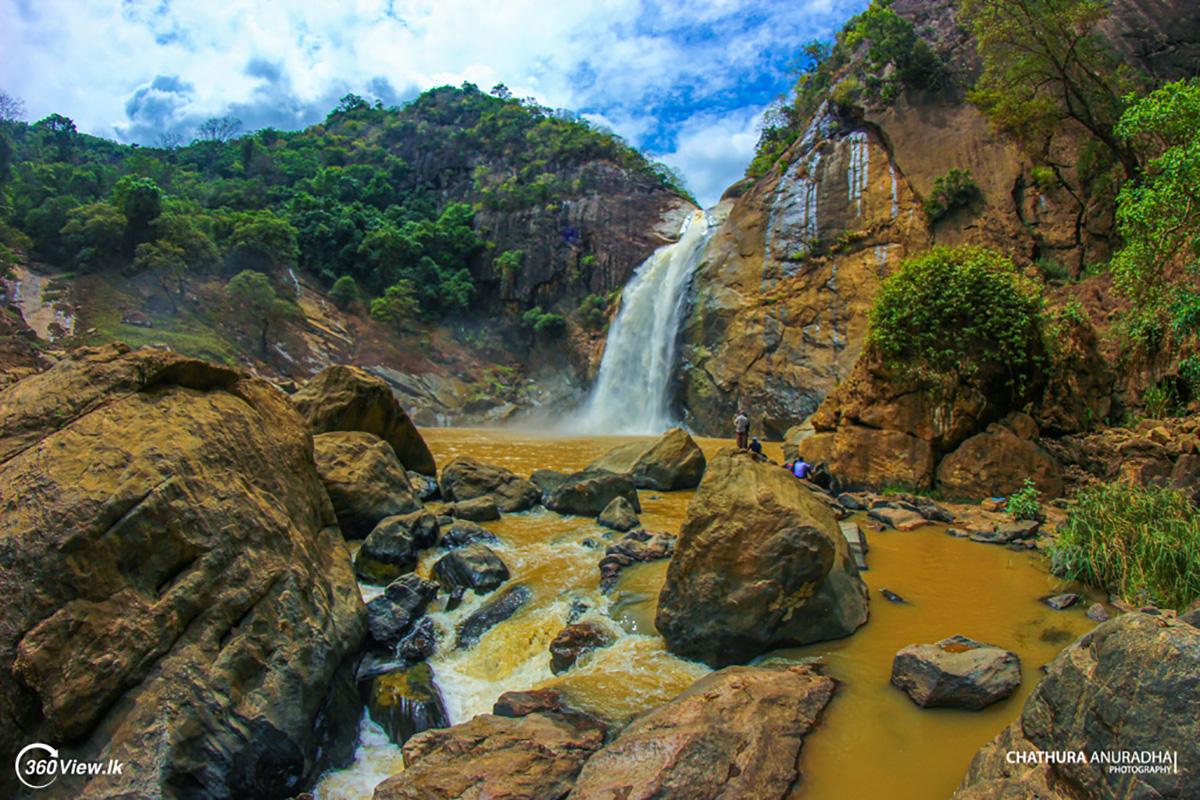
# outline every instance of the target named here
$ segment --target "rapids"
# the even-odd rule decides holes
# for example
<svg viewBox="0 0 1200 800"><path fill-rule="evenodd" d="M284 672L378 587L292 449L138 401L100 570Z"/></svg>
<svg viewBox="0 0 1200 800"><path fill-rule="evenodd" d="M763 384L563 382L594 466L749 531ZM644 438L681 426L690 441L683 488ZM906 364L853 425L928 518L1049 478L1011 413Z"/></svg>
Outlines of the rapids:
<svg viewBox="0 0 1200 800"><path fill-rule="evenodd" d="M769 654L759 662L817 661L841 685L819 728L806 739L801 758L804 798L886 797L901 800L949 797L974 753L1017 716L1026 697L1040 677L1040 667L1092 625L1079 608L1057 613L1037 601L1068 586L1046 572L1039 555L948 537L942 527L930 526L910 533L868 531L870 569L863 574L871 590L871 622L848 639ZM454 625L486 600L469 594L461 607L449 613L436 601L431 616L445 633L431 662L453 723L487 712L503 691L559 686L575 705L618 723L668 700L710 670L667 653L653 626L658 593L665 576L667 561L631 566L607 595L600 593L598 564L608 532L586 518L565 517L539 508L484 525L502 540L495 549L510 567L513 580L531 588L534 598L517 615L488 632L472 650L451 650ZM892 656L907 644L939 640L956 633L1007 647L1021 656L1023 683L1011 698L981 712L919 709L889 683ZM537 468L576 471L607 450L638 437L544 437L502 430L428 429L421 431L440 465L464 454L527 475ZM357 762L348 769L326 774L314 792L318 800L369 799L377 782L400 768L399 748L388 744L380 729L365 718ZM549 671L548 645L575 610L579 618L599 620L621 634L615 644L584 657L576 667L557 677ZM639 492L647 529L677 533L693 492ZM426 576L441 549L424 553L417 571ZM907 605L890 604L879 595L884 587L909 600ZM696 440L710 457L728 440ZM765 454L780 461L779 444L767 444ZM367 598L378 592L363 587Z"/></svg>

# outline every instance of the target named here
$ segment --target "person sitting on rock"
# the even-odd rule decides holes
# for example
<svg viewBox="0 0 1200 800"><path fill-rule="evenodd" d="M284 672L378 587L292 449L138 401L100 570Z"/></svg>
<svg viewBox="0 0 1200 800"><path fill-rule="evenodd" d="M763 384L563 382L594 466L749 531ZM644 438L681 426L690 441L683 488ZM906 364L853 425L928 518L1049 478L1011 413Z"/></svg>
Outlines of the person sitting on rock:
<svg viewBox="0 0 1200 800"><path fill-rule="evenodd" d="M795 476L800 479L806 479L808 476L812 468L803 458L798 458L793 466L792 471Z"/></svg>
<svg viewBox="0 0 1200 800"><path fill-rule="evenodd" d="M756 437L753 437L749 445L748 449L752 452L756 454L762 454L762 446Z"/></svg>
<svg viewBox="0 0 1200 800"><path fill-rule="evenodd" d="M750 426L750 421L744 411L740 410L734 420L734 424L736 436L736 446L740 449L746 449L748 442L748 433Z"/></svg>

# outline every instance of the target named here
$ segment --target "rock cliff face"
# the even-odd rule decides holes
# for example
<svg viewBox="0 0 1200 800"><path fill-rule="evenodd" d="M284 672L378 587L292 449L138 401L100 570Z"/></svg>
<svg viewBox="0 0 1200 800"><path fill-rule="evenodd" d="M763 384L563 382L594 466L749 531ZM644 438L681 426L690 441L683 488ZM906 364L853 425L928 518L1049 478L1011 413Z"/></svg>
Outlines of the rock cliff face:
<svg viewBox="0 0 1200 800"><path fill-rule="evenodd" d="M0 391L0 591L6 599L0 610L0 756L7 765L24 745L40 741L61 749L63 757L124 761L122 776L59 778L54 791L71 797L280 797L296 793L333 761L350 757L360 712L350 662L365 632L364 610L346 549L314 466L312 436L285 396L264 382L221 367L167 353L116 346L78 352L50 369ZM0 770L0 794L10 797L20 788L11 769Z"/></svg>
<svg viewBox="0 0 1200 800"><path fill-rule="evenodd" d="M823 103L802 135L770 172L748 188L734 187L728 219L716 233L692 286L694 311L684 333L684 400L693 428L705 434L725 434L739 404L748 409L758 430L775 438L813 413L836 384L846 378L863 347L868 311L881 281L905 258L935 245L979 245L1009 254L1035 276L1034 262L1055 262L1072 275L1108 258L1111 212L1084 201L1072 167L1060 170L1061 183L1052 189L1037 188L1032 157L996 131L964 95L980 69L973 39L957 22L956 0L898 0L892 9L912 21L950 67L955 80L939 91L908 91L894 102L878 108L858 99ZM1133 64L1161 77L1195 73L1199 62L1189 59L1200 45L1194 5L1183 0L1120 0L1104 33ZM977 201L934 223L928 223L921 204L951 168L969 170L980 191ZM1075 144L1068 133L1057 138L1052 160L1073 166ZM1068 291L1092 310L1085 296L1105 289L1101 280L1089 277Z"/></svg>

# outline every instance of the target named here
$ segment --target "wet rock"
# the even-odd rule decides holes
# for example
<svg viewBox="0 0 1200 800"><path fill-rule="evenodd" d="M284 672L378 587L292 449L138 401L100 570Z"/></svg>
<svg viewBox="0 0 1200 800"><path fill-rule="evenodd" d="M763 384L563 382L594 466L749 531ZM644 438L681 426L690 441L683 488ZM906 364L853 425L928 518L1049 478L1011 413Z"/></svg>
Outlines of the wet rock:
<svg viewBox="0 0 1200 800"><path fill-rule="evenodd" d="M970 532L970 540L982 543L997 544L1007 544L1028 539L1037 535L1039 528L1039 522L1032 520L1002 523L991 529L977 529Z"/></svg>
<svg viewBox="0 0 1200 800"><path fill-rule="evenodd" d="M372 639L380 645L388 647L395 645L411 628L417 619L423 615L429 603L435 599L438 592L438 585L411 573L401 577L389 585L383 594L371 600L366 606L369 631Z"/></svg>
<svg viewBox="0 0 1200 800"><path fill-rule="evenodd" d="M1019 657L1014 652L974 641L961 635L956 635L931 645L911 645L898 652L893 661L891 683L906 692L915 704L924 708L943 707L978 710L1010 696L1021 681Z"/></svg>
<svg viewBox="0 0 1200 800"><path fill-rule="evenodd" d="M436 652L437 639L437 630L433 620L428 617L422 617L402 639L397 646L397 653L408 662L424 661Z"/></svg>
<svg viewBox="0 0 1200 800"><path fill-rule="evenodd" d="M551 661L550 666L552 673L557 675L571 668L581 655L593 649L610 645L615 640L615 636L608 628L594 621L583 621L570 624L561 631L550 644Z"/></svg>
<svg viewBox="0 0 1200 800"><path fill-rule="evenodd" d="M674 550L676 537L665 533L652 533L640 528L626 534L622 539L606 548L604 556L599 563L601 575L601 589L606 590L615 584L622 569L636 562L648 562L672 557Z"/></svg>
<svg viewBox="0 0 1200 800"><path fill-rule="evenodd" d="M465 595L465 589L462 587L456 587L450 591L445 604L445 610L452 611L458 608L461 604Z"/></svg>
<svg viewBox="0 0 1200 800"><path fill-rule="evenodd" d="M1118 797L1125 798L1200 797L1200 772L1182 765L1200 763L1200 737L1196 737L1196 708L1200 698L1196 653L1200 651L1200 630L1180 622L1134 612L1100 624L1062 652L1048 665L1047 674L1031 692L1018 719L975 755L953 800L990 800L994 798L1037 798L1047 800L1072 800L1079 797ZM1180 769L1163 774L1114 772L1099 759L1089 758L1094 753L1146 752L1175 752ZM1089 763L1016 763L1010 754L1035 752L1085 752Z"/></svg>
<svg viewBox="0 0 1200 800"><path fill-rule="evenodd" d="M673 428L652 442L637 442L617 447L587 466L586 471L600 470L628 476L637 488L659 490L689 489L698 486L705 470L706 460L700 448L688 434L680 428Z"/></svg>
<svg viewBox="0 0 1200 800"><path fill-rule="evenodd" d="M367 690L367 708L371 719L381 726L395 744L402 745L413 736L428 730L448 728L450 723L433 671L428 664L420 663L410 668L391 671L371 678Z"/></svg>
<svg viewBox="0 0 1200 800"><path fill-rule="evenodd" d="M894 496L894 501L900 503L919 514L925 519L931 522L947 524L954 522L955 518L954 514L930 498L922 495L902 494Z"/></svg>
<svg viewBox="0 0 1200 800"><path fill-rule="evenodd" d="M510 618L526 604L532 595L527 586L516 585L495 596L461 622L456 629L456 648L472 648L485 633L496 625Z"/></svg>
<svg viewBox="0 0 1200 800"><path fill-rule="evenodd" d="M554 688L544 688L526 691L509 691L501 695L494 705L492 713L499 717L517 718L527 716L532 713L551 712L562 713L568 710L560 691Z"/></svg>
<svg viewBox="0 0 1200 800"><path fill-rule="evenodd" d="M568 624L575 622L591 607L583 598L576 598L571 603L568 613L567 620Z"/></svg>
<svg viewBox="0 0 1200 800"><path fill-rule="evenodd" d="M949 535L956 538L967 538L971 535L967 530L956 528L950 528L945 531Z"/></svg>
<svg viewBox="0 0 1200 800"><path fill-rule="evenodd" d="M530 477L530 481L537 487L541 494L543 501L554 490L570 479L571 475L567 473L551 470L544 470L535 470Z"/></svg>
<svg viewBox="0 0 1200 800"><path fill-rule="evenodd" d="M404 573L414 569L418 560L419 550L437 545L439 532L436 518L430 511L424 510L412 514L384 518L369 534L355 556L355 571L360 580L376 585L386 585Z"/></svg>
<svg viewBox="0 0 1200 800"><path fill-rule="evenodd" d="M449 591L459 588L471 589L477 594L484 594L493 590L509 579L510 573L503 561L485 544L476 543L448 553L435 563L431 572L433 579Z"/></svg>
<svg viewBox="0 0 1200 800"><path fill-rule="evenodd" d="M456 502L490 496L499 510L508 513L526 510L538 504L541 498L541 490L532 482L518 476L506 468L482 463L468 456L460 456L444 467L441 477L441 489L444 500Z"/></svg>
<svg viewBox="0 0 1200 800"><path fill-rule="evenodd" d="M0 389L0 596L0 757L0 796L19 796L12 765L18 751L34 741L120 760L125 768L120 776L60 776L47 797L159 797L167 780L184 781L196 797L285 797L334 763L347 764L361 711L354 691L352 661L366 632L365 615L345 545L312 462L311 433L285 396L267 383L221 366L156 350L131 351L125 344L77 349L48 369Z"/></svg>
<svg viewBox="0 0 1200 800"><path fill-rule="evenodd" d="M869 551L869 545L865 533L857 523L849 522L838 522L839 527L850 548L851 554L859 571L868 569L866 556Z"/></svg>
<svg viewBox="0 0 1200 800"><path fill-rule="evenodd" d="M405 469L428 475L436 474L436 464L427 445L387 384L381 380L356 367L338 365L329 367L316 375L290 398L292 402L315 434L343 431L356 431L371 434L387 442Z"/></svg>
<svg viewBox="0 0 1200 800"><path fill-rule="evenodd" d="M872 496L866 493L855 493L843 492L836 497L837 501L842 507L853 511L870 509Z"/></svg>
<svg viewBox="0 0 1200 800"><path fill-rule="evenodd" d="M598 522L601 526L620 532L627 532L639 526L639 520L635 511L625 497L615 497L599 515Z"/></svg>
<svg viewBox="0 0 1200 800"><path fill-rule="evenodd" d="M937 485L947 496L968 498L989 497L997 494L1008 496L1021 489L1026 478L1032 479L1040 492L1049 499L1061 496L1063 489L1063 479L1061 467L1047 452L1033 442L1019 437L1006 427L992 424L986 431L966 440L954 451L942 459L937 468Z"/></svg>
<svg viewBox="0 0 1200 800"><path fill-rule="evenodd" d="M591 549L599 549L599 542L596 540L591 538L588 538L581 540L580 545L586 548Z"/></svg>
<svg viewBox="0 0 1200 800"><path fill-rule="evenodd" d="M375 789L374 800L460 800L464 798L489 798L515 800L562 800L567 794L584 764L603 743L605 731L603 726L580 717L572 717L551 713L535 713L517 718L509 718L487 714L479 715L467 722L442 730L431 730L410 739L403 748L405 770L384 781Z"/></svg>
<svg viewBox="0 0 1200 800"><path fill-rule="evenodd" d="M889 602L901 604L906 604L909 602L899 595L885 588L880 590L880 594Z"/></svg>
<svg viewBox="0 0 1200 800"><path fill-rule="evenodd" d="M869 517L883 524L899 530L911 530L927 524L926 520L917 511L903 508L887 506L888 507L874 507L868 513Z"/></svg>
<svg viewBox="0 0 1200 800"><path fill-rule="evenodd" d="M475 522L495 521L500 519L500 513L496 503L489 495L468 500L456 502L454 506L454 516L459 519Z"/></svg>
<svg viewBox="0 0 1200 800"><path fill-rule="evenodd" d="M474 543L496 544L500 541L494 534L475 523L468 520L454 520L453 524L446 530L442 537L441 545L447 549L454 550Z"/></svg>
<svg viewBox="0 0 1200 800"><path fill-rule="evenodd" d="M768 650L847 636L868 620L868 593L849 552L849 546L828 509L787 472L726 447L711 460L683 524L659 600L655 625L672 652L717 667L749 659Z"/></svg>
<svg viewBox="0 0 1200 800"><path fill-rule="evenodd" d="M1079 595L1071 593L1066 593L1057 595L1044 597L1040 600L1053 609L1061 611L1066 609L1076 604L1080 599Z"/></svg>
<svg viewBox="0 0 1200 800"><path fill-rule="evenodd" d="M634 483L627 477L605 472L585 472L573 474L549 493L544 500L545 507L562 514L585 516L595 518L617 497L624 497L637 514L641 509Z"/></svg>
<svg viewBox="0 0 1200 800"><path fill-rule="evenodd" d="M368 535L380 521L388 517L408 514L421 510L421 505L414 495L406 474L390 445L372 434L357 432L335 432L313 436L313 455L318 473L331 501L343 534L346 538L361 539Z"/></svg>
<svg viewBox="0 0 1200 800"><path fill-rule="evenodd" d="M441 491L438 483L436 479L422 474L409 471L408 476L414 493L421 502L425 503L441 499Z"/></svg>
<svg viewBox="0 0 1200 800"><path fill-rule="evenodd" d="M1099 622L1103 622L1109 620L1110 616L1102 604L1098 603L1094 603L1086 612L1086 616L1091 619Z"/></svg>
<svg viewBox="0 0 1200 800"><path fill-rule="evenodd" d="M669 703L637 718L612 742L588 761L569 796L569 800L610 800L615 797L636 798L677 797L692 800L716 800L720 798L754 798L758 800L784 800L801 780L797 766L804 736L814 728L835 690L835 682L805 665L785 668L731 667L706 676Z"/></svg>

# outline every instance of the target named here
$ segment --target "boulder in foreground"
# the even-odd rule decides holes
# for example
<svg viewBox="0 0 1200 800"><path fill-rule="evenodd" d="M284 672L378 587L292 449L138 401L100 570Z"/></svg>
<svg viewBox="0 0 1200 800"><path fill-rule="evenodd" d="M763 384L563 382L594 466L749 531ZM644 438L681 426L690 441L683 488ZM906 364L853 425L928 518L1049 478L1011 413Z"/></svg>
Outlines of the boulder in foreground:
<svg viewBox="0 0 1200 800"><path fill-rule="evenodd" d="M612 742L587 762L568 800L610 800L617 798L686 798L690 800L716 800L720 798L749 798L775 800L793 797L801 776L796 765L805 735L812 729L835 692L835 682L805 665L785 668L730 667L702 678L672 701L638 718Z"/></svg>
<svg viewBox="0 0 1200 800"><path fill-rule="evenodd" d="M514 800L560 800L566 796L584 763L603 743L605 732L604 726L577 715L567 716L554 713L535 713L513 719L484 713L465 723L441 730L431 730L413 737L402 747L406 769L384 781L375 789L374 800L460 800L464 798L490 798Z"/></svg>
<svg viewBox="0 0 1200 800"><path fill-rule="evenodd" d="M868 593L852 558L848 544L828 508L787 471L728 447L712 459L683 523L659 601L656 625L671 652L718 667L744 662L770 650L848 636L868 620Z"/></svg>
<svg viewBox="0 0 1200 800"><path fill-rule="evenodd" d="M358 431L375 435L389 443L405 469L432 476L436 474L436 463L427 445L387 384L356 366L335 365L327 368L312 378L290 398L315 434L339 431Z"/></svg>
<svg viewBox="0 0 1200 800"><path fill-rule="evenodd" d="M699 485L706 467L706 459L700 448L688 434L680 428L673 428L654 441L632 443L618 447L588 465L587 471L598 470L629 476L638 488L660 490L690 489Z"/></svg>
<svg viewBox="0 0 1200 800"><path fill-rule="evenodd" d="M1002 800L1022 798L1065 800L1086 797L1138 800L1200 797L1200 732L1196 710L1200 705L1200 630L1185 623L1154 615L1131 612L1098 626L1062 652L1047 668L1047 673L1027 700L1019 718L976 754L953 800ZM1110 770L1103 758L1121 758L1140 753L1175 754L1179 768L1158 772ZM1084 752L1089 763L1036 763L1037 752Z"/></svg>
<svg viewBox="0 0 1200 800"><path fill-rule="evenodd" d="M416 498L404 470L388 443L371 434L359 432L334 432L315 436L313 454L321 480L328 493L344 537L355 539L366 538L384 518L414 513L423 507Z"/></svg>
<svg viewBox="0 0 1200 800"><path fill-rule="evenodd" d="M58 748L63 757L124 762L122 775L59 776L55 797L281 797L294 795L332 763L350 760L361 713L353 683L352 660L365 633L365 613L346 550L312 461L312 433L284 395L266 383L199 360L119 345L78 351L54 367L0 391L0 591L8 600L0 606L0 745L0 796L18 796L12 765L19 749L38 740Z"/></svg>
<svg viewBox="0 0 1200 800"><path fill-rule="evenodd" d="M1021 682L1020 661L1016 653L995 646L979 643L959 634L933 644L911 645L898 652L894 659L891 680L892 684L905 691L916 704L924 708L943 707L978 710L1009 697Z"/></svg>

